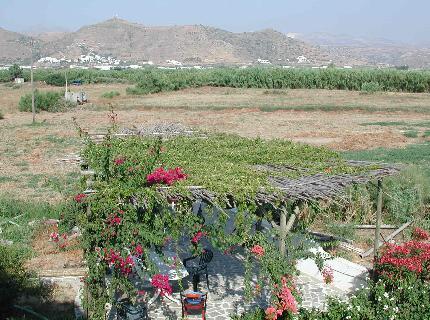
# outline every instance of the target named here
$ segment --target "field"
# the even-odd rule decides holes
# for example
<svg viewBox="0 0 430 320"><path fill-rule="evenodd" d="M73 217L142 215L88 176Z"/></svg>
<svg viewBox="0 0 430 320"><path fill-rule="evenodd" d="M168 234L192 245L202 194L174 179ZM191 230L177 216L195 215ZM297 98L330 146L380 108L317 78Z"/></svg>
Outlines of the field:
<svg viewBox="0 0 430 320"><path fill-rule="evenodd" d="M93 133L105 133L109 125L108 113L112 107L118 115L119 128L132 128L159 123L180 123L189 127L201 130L235 133L247 137L260 137L266 139L281 138L314 145L321 145L344 153L348 158L397 162L411 166L405 178L414 181L422 175L423 190L430 186L428 169L430 149L430 95L426 93L378 92L370 94L357 91L310 89L286 89L203 87L141 95L126 94L130 83L114 84L85 84L71 89L87 91L90 102L65 112L53 113L41 112L36 115L37 123L31 125L31 113L18 112L18 104L21 96L30 92L30 85L16 87L0 84L0 111L5 117L0 123L0 207L6 203L2 199L49 203L52 209L46 214L38 212L34 219L59 218L61 208L56 207L65 198L77 193L76 184L80 177L78 166L60 160L80 152L82 145L72 120L74 118L81 127ZM28 269L37 271L42 274L70 268L80 268L80 250L73 250L69 253L55 252L45 240L52 229L48 227L41 230L28 228L29 232L36 232L34 237L26 237L22 244L28 253L28 246L33 248L26 265ZM36 83L40 91L62 91L62 88ZM24 230L8 233L17 241ZM335 226L325 226L334 233L346 233ZM27 225L33 220L29 218L18 222ZM401 222L404 216L398 216L393 223ZM396 196L401 196L404 191L391 188L399 192ZM429 198L427 193L423 199Z"/></svg>
<svg viewBox="0 0 430 320"><path fill-rule="evenodd" d="M426 134L430 128L430 98L428 94L414 93L378 93L370 95L349 91L307 90L301 89L289 90L242 89L205 87L141 96L130 96L125 94L127 85L115 84L109 85L101 84L78 87L87 92L91 102L64 113L37 113L37 125L31 125L31 114L17 112L17 106L20 96L30 91L28 84L16 90L4 85L0 86L0 105L5 117L1 122L1 145L0 190L11 192L18 189L26 192L17 194L53 201L60 199L62 192L69 191L77 175L76 167L60 163L58 159L79 151L81 145L72 121L74 116L78 123L91 132L104 132L108 124L107 113L111 104L118 114L119 126L131 128L159 122L178 122L194 128L234 133L249 137L280 138L318 145L325 145L339 151L370 149L380 147L403 147L411 143L418 143L430 139ZM102 97L104 92L117 91L121 94L111 99ZM39 90L61 90L55 87L40 85ZM407 137L405 133L414 130L418 133L415 137Z"/></svg>

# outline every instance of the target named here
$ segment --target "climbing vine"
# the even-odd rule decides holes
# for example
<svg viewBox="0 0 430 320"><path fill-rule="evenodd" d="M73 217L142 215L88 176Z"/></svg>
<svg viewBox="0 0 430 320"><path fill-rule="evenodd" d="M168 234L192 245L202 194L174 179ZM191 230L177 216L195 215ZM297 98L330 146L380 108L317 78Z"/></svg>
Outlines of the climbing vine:
<svg viewBox="0 0 430 320"><path fill-rule="evenodd" d="M276 313L294 314L296 310L295 304L300 298L292 280L295 273L295 259L309 254L303 247L301 253L293 252L286 259L279 259L276 230L260 231L255 225L263 219L272 220L277 216L276 210L283 198L266 205L256 201L256 195L263 190L276 195L280 192L270 184L268 171L256 169L258 165L273 164L301 168L308 174L323 172L327 174L353 173L363 169L348 166L346 162L334 152L325 149L279 140L268 141L221 134L186 137L175 137L167 140L135 136L122 139L113 137L114 125L103 142L96 144L86 137L87 144L82 153L88 167L95 171L95 178L91 187L97 192L87 195L82 194L75 196L74 200L81 210L79 219L83 236L82 241L89 272L85 282L85 303L92 319L104 319L105 303L111 303L116 292L126 293L131 299L136 299L139 294L129 280L138 258L152 277L152 285L164 292L170 292L164 275L160 274L149 258L150 251L154 249L161 255L163 246L170 241L177 242L185 238L189 238L189 251L197 255L202 250L201 239L207 239L217 249L227 254L237 249L244 250L246 255L245 262L246 294L251 299L259 295L263 286L272 291L274 301L267 317L275 318ZM204 215L194 214L192 208L194 202L198 200L192 190L205 189L211 196L203 199L207 205ZM304 171L286 170L274 174L289 177L296 177ZM226 226L230 223L234 223L234 232L226 233ZM251 282L254 272L258 278L256 287L252 287ZM236 207L235 213L224 209ZM116 115L112 112L111 119L114 124Z"/></svg>

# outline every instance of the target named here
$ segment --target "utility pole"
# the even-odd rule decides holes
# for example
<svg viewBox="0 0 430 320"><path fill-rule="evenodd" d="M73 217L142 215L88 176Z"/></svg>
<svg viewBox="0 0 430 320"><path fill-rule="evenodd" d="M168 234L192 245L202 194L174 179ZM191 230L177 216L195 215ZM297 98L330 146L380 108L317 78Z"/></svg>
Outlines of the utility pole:
<svg viewBox="0 0 430 320"><path fill-rule="evenodd" d="M34 86L33 67L33 39L30 43L31 49L31 71L30 69L31 81L32 99L32 122L34 125L35 121L35 97Z"/></svg>

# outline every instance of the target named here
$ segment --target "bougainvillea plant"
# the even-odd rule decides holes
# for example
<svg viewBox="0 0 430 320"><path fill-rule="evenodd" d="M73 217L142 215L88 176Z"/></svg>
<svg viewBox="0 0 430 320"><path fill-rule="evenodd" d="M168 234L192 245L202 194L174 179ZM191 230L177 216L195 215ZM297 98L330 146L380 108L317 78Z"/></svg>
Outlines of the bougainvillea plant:
<svg viewBox="0 0 430 320"><path fill-rule="evenodd" d="M326 284L329 284L333 282L334 278L333 269L330 267L326 266L324 268L321 273L322 273L323 279Z"/></svg>
<svg viewBox="0 0 430 320"><path fill-rule="evenodd" d="M289 277L295 273L295 256L292 250L289 259L279 259L279 248L270 240L278 234L275 229L264 233L255 229L255 223L262 219L257 214L260 206L255 200L257 192L264 188L276 197L277 191L270 185L267 172L251 169L256 164L281 164L309 166L309 174L321 172L329 165L332 174L356 172L357 168L348 166L336 153L322 148L317 148L276 140L268 142L260 139L253 140L230 135L214 135L206 137L176 137L163 141L159 138L137 137L115 138L112 134L114 127L101 143L95 144L86 136L87 145L82 154L87 166L96 172L92 187L96 192L88 195L80 194L74 198L81 211L78 221L83 234L82 243L89 271L85 284L84 300L92 319L103 319L105 303L111 303L115 293L120 292L137 297L137 290L133 287L131 279L139 269L151 279L151 284L165 294L171 294L167 278L151 262L150 253L154 250L163 256L163 247L168 243L175 245L186 236L189 240L189 252L194 253L203 248L202 242L210 241L213 247L228 254L235 248L245 248L245 293L250 298L264 286L272 289L276 314L282 313L291 315L296 312L299 296ZM202 186L213 193L213 198L206 200L209 224L202 216L193 213L193 203L197 200L189 190ZM231 207L232 198L237 211L234 216L234 230L226 233L226 226L231 217L223 208ZM258 269L258 286L251 286L252 271ZM289 170L285 175L298 174ZM266 212L268 220L271 216L270 210ZM107 286L106 275L111 277ZM87 185L82 180L82 189ZM115 120L117 115L112 115L111 119Z"/></svg>

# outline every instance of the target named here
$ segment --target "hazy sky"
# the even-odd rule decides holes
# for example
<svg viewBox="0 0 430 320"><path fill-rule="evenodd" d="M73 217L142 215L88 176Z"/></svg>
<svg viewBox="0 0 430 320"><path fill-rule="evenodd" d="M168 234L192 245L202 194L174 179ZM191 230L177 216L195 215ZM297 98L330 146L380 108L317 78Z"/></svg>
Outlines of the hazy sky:
<svg viewBox="0 0 430 320"><path fill-rule="evenodd" d="M36 28L75 30L82 26L105 20L117 15L121 18L148 25L201 24L219 27L232 31L252 31L269 27L285 32L324 32L373 37L381 37L408 42L430 42L430 0L295 0L214 0L210 1L200 0L116 0L0 0L0 27L16 31L27 31Z"/></svg>

